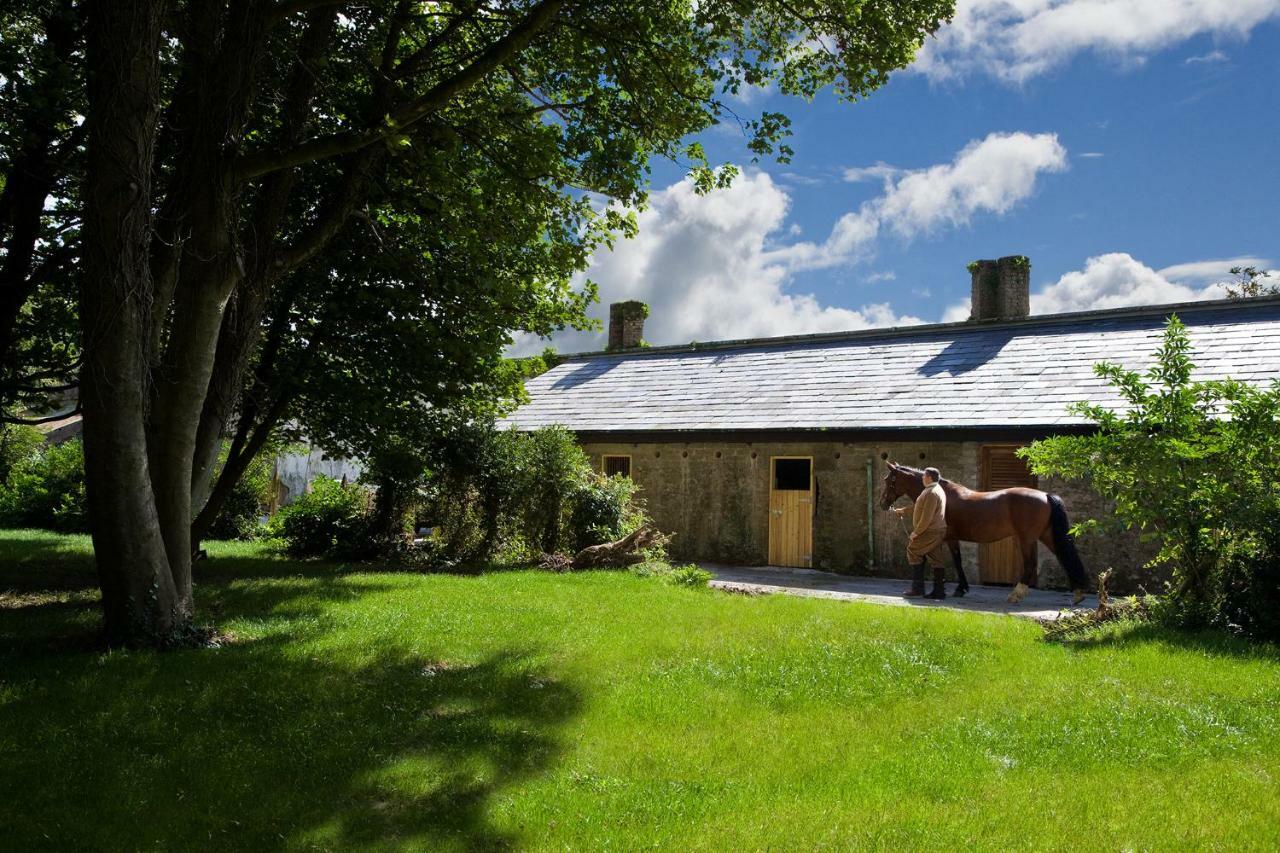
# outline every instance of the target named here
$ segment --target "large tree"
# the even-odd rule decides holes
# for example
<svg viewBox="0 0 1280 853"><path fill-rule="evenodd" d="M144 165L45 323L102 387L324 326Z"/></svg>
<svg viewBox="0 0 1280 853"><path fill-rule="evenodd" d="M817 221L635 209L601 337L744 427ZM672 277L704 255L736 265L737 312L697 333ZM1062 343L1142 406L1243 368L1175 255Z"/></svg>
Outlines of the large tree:
<svg viewBox="0 0 1280 853"><path fill-rule="evenodd" d="M72 0L13 0L0 7L0 420L21 422L20 410L47 407L50 395L71 390L77 365L78 337L74 332L74 290L79 222L75 202L85 130L76 120L83 105L82 35L79 14Z"/></svg>
<svg viewBox="0 0 1280 853"><path fill-rule="evenodd" d="M687 163L705 189L729 174L713 172L699 148L682 141L728 115L720 96L741 86L773 83L785 93L807 96L828 85L850 100L869 92L911 59L922 40L951 13L952 0L662 0L489 0L482 2L291 0L116 0L86 3L87 149L83 187L82 288L79 307L84 355L81 383L89 505L109 639L124 642L168 642L183 635L192 620L191 523L258 353L265 312L278 287L322 251L387 183L428 157L444 163L464 145L485 156L484 168L521 177L530 187L529 205L587 190L628 206L643 203L649 159L663 156ZM768 113L741 123L752 153L785 155L786 118ZM461 217L423 220L422 228L468 227ZM477 194L450 202L483 211L487 198ZM530 145L555 156L523 162Z"/></svg>

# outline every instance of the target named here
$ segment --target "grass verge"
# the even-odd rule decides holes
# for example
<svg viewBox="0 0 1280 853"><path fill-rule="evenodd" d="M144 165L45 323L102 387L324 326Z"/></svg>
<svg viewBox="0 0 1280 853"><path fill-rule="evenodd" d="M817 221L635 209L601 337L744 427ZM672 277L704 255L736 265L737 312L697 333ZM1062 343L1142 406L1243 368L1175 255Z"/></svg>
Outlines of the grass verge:
<svg viewBox="0 0 1280 853"><path fill-rule="evenodd" d="M90 651L65 639L90 634L97 620L87 539L26 532L0 532L0 662L0 821L9 849L636 849L958 848L1276 848L1280 839L1280 655L1225 639L1119 627L1076 644L1045 643L1038 626L1018 619L793 598L726 596L619 573L508 572L467 577L361 570L334 564L293 562L245 544L213 543L197 574L200 615L238 638L225 648L167 653Z"/></svg>

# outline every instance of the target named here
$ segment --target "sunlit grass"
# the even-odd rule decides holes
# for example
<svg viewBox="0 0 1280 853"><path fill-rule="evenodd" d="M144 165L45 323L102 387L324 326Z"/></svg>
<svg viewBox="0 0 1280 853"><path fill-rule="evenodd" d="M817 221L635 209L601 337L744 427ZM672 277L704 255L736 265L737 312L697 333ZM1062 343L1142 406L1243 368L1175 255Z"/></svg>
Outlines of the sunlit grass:
<svg viewBox="0 0 1280 853"><path fill-rule="evenodd" d="M202 616L237 637L223 649L164 654L94 651L84 643L96 620L94 593L73 590L91 568L87 540L28 533L0 534L0 588L23 588L0 601L0 825L12 849L470 849L509 846L552 849L809 849L817 847L1073 849L1276 848L1280 839L1280 656L1226 640L1129 630L1077 647L1045 643L1036 624L1007 618L780 597L750 598L683 589L620 573L505 573L467 577L360 571L319 563L294 563L249 544L213 543L197 575ZM56 568L60 592L41 592L39 576Z"/></svg>

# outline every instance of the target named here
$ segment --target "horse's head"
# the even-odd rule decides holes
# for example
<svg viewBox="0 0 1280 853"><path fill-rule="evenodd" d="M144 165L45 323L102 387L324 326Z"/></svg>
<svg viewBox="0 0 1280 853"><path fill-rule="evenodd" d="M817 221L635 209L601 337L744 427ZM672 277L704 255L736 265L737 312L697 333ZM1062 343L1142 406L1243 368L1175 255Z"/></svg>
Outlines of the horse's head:
<svg viewBox="0 0 1280 853"><path fill-rule="evenodd" d="M887 471L883 479L883 486L880 501L881 509L888 510L899 497L908 493L908 483L912 479L910 472L893 462L887 461Z"/></svg>

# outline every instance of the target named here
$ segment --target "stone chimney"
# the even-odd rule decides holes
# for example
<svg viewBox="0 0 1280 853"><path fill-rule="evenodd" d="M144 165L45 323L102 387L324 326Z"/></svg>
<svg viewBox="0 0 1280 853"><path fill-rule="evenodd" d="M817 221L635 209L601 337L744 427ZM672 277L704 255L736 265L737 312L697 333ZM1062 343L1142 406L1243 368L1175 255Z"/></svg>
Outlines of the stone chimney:
<svg viewBox="0 0 1280 853"><path fill-rule="evenodd" d="M643 302L633 300L610 304L608 350L630 349L642 346L644 324L649 312L648 306Z"/></svg>
<svg viewBox="0 0 1280 853"><path fill-rule="evenodd" d="M968 268L972 275L971 321L1009 320L1029 316L1030 259L1025 256L1015 255L993 260L978 260L969 264Z"/></svg>

